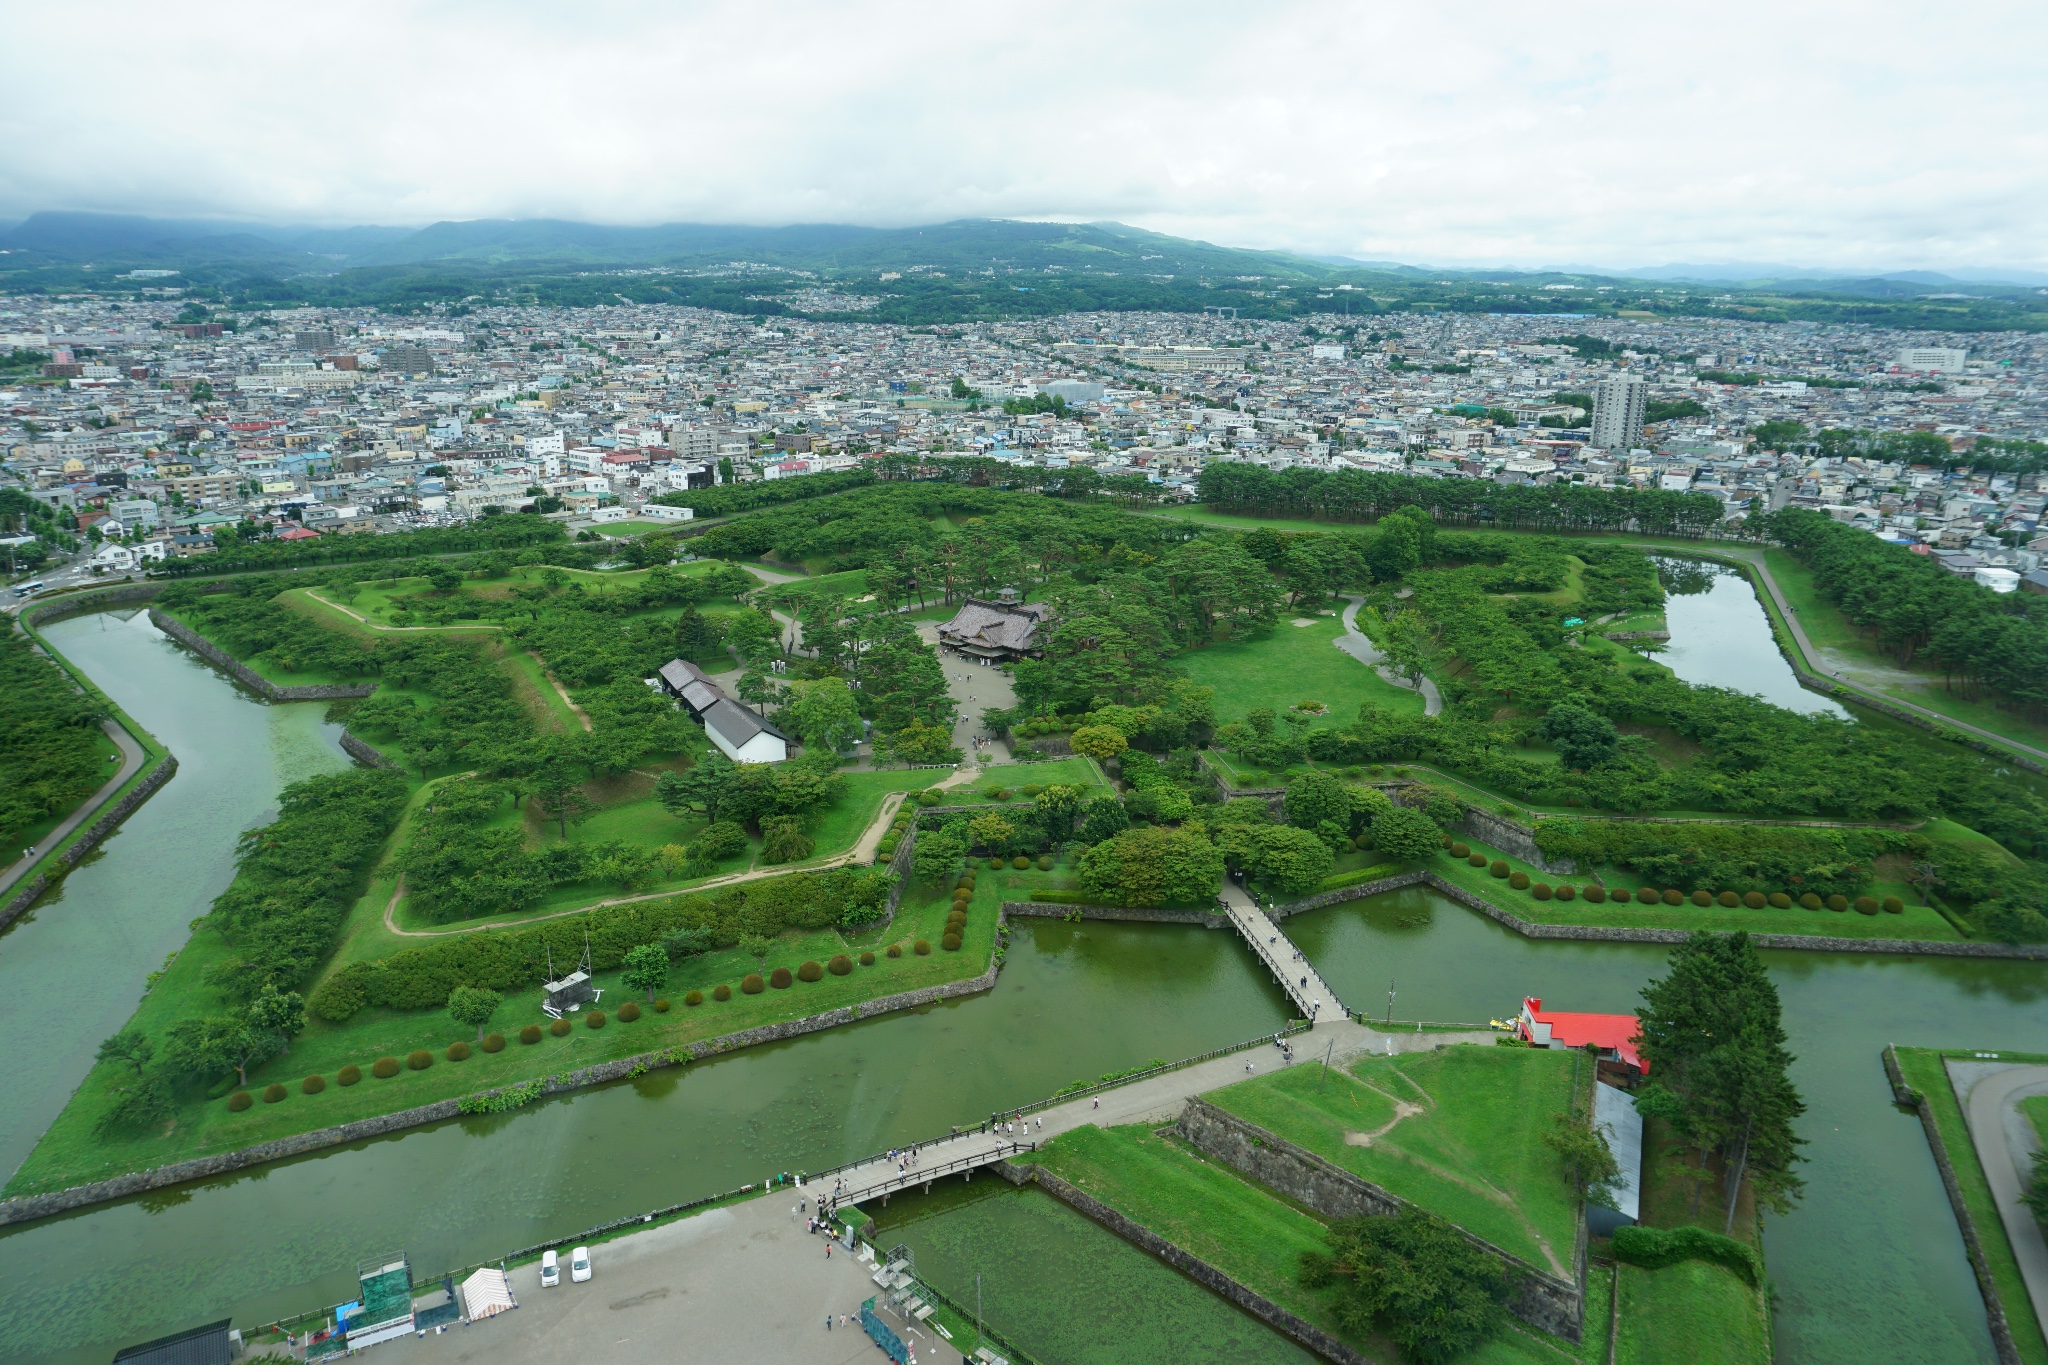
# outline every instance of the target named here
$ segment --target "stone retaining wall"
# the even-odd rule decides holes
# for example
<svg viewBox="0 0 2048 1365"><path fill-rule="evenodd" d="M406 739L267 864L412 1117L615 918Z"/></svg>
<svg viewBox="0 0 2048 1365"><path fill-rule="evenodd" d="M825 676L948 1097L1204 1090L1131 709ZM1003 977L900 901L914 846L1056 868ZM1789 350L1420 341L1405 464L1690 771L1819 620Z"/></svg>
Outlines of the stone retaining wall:
<svg viewBox="0 0 2048 1365"><path fill-rule="evenodd" d="M164 590L165 585L160 583L135 583L122 586L96 589L33 603L20 614L28 624L39 626L45 622L85 612L126 604L152 600Z"/></svg>
<svg viewBox="0 0 2048 1365"><path fill-rule="evenodd" d="M77 865L126 818L176 773L178 764L174 755L166 753L162 760L125 794L104 809L79 837L58 853L53 860L61 869L58 875ZM0 929L12 923L49 889L55 878L45 869L20 885L19 890L0 909Z"/></svg>
<svg viewBox="0 0 2048 1365"><path fill-rule="evenodd" d="M1453 827L1456 831L1532 865L1551 875L1573 875L1577 864L1569 861L1554 863L1547 859L1536 843L1533 830L1515 821L1469 804L1463 816Z"/></svg>
<svg viewBox="0 0 2048 1365"><path fill-rule="evenodd" d="M1887 1045L1881 1057L1897 1103L1915 1110L1920 1120L1961 1234L1986 1309L1988 1326L2001 1365L2023 1365L1999 1291L1983 1249L1983 1239L1967 1205L1947 1149L1927 1099L1905 1082L1893 1047Z"/></svg>
<svg viewBox="0 0 2048 1365"><path fill-rule="evenodd" d="M371 767L394 770L400 770L400 765L369 744L344 728L339 744L341 748L352 757Z"/></svg>
<svg viewBox="0 0 2048 1365"><path fill-rule="evenodd" d="M1217 1269L1036 1164L1022 1165L1005 1161L993 1164L994 1171L1013 1184L1033 1183L1120 1237L1152 1255L1313 1352L1340 1365L1373 1365L1377 1364L1322 1329L1284 1309Z"/></svg>
<svg viewBox="0 0 2048 1365"><path fill-rule="evenodd" d="M218 1155L199 1158L53 1192L0 1201L0 1228L181 1183L205 1178L459 1116L458 1100L449 1100L296 1135ZM594 1065L547 1078L542 1094L552 1095L635 1076L652 1069L715 1056L751 1046L791 1038L886 1013L915 1008L992 989L999 974L1005 927L999 920L996 952L988 969L976 977L900 993L800 1018L757 1027L699 1042Z"/></svg>
<svg viewBox="0 0 2048 1365"><path fill-rule="evenodd" d="M1053 902L1026 902L1004 901L1001 906L1005 916L1060 918L1075 916L1084 920L1130 921L1198 925L1212 929L1230 927L1229 917L1221 912L1170 909L1158 907L1130 907L1072 904Z"/></svg>
<svg viewBox="0 0 2048 1365"><path fill-rule="evenodd" d="M1262 1128L1249 1123L1196 1096L1190 1098L1174 1130L1201 1152L1328 1219L1396 1214L1409 1206L1407 1201ZM1581 1341L1583 1329L1583 1259L1576 1267L1574 1281L1541 1269L1460 1227L1465 1240L1502 1264L1519 1287L1508 1311L1538 1329L1576 1343Z"/></svg>
<svg viewBox="0 0 2048 1365"><path fill-rule="evenodd" d="M195 631L152 607L148 615L154 626L267 700L278 702L349 699L369 697L376 689L377 684L281 686L270 682Z"/></svg>

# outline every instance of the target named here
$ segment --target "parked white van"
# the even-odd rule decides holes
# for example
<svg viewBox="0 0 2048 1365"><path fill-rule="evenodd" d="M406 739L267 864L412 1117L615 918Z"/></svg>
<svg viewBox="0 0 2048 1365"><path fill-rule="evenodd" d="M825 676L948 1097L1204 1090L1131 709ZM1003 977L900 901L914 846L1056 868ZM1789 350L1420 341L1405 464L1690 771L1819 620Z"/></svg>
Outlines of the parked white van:
<svg viewBox="0 0 2048 1365"><path fill-rule="evenodd" d="M571 1251L571 1277L573 1282L584 1282L592 1279L592 1270L588 1247L577 1247Z"/></svg>
<svg viewBox="0 0 2048 1365"><path fill-rule="evenodd" d="M543 1253L540 1263L540 1283L542 1288L558 1286L560 1279L560 1273L558 1253L551 1249Z"/></svg>

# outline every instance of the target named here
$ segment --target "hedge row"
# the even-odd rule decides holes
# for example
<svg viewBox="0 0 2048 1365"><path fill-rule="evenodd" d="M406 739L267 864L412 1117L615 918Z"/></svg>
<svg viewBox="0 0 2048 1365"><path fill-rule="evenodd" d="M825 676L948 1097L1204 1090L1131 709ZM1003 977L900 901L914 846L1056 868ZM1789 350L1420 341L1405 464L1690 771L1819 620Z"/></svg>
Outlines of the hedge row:
<svg viewBox="0 0 2048 1365"><path fill-rule="evenodd" d="M1700 1260L1723 1265L1741 1276L1753 1289L1761 1283L1764 1271L1761 1257L1754 1249L1734 1239L1692 1225L1673 1229L1656 1229L1637 1225L1618 1228L1611 1239L1614 1259L1646 1269L1660 1269L1688 1260Z"/></svg>

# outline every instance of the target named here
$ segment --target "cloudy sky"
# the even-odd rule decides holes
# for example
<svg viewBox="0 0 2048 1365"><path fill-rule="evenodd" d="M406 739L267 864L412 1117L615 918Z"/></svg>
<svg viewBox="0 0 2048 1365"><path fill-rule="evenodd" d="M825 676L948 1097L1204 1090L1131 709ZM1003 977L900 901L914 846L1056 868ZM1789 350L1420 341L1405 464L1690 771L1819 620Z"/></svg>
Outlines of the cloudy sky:
<svg viewBox="0 0 2048 1365"><path fill-rule="evenodd" d="M2039 0L1727 2L1713 7L1481 0L1429 5L1302 0L941 5L882 0L708 0L297 5L101 0L88 7L12 4L0 61L0 217L56 208L340 224L553 216L591 221L910 224L970 216L1117 220L1223 243L1431 263L1646 265L1737 260L1873 268L2048 265L2048 85L2039 74L2048 10Z"/></svg>

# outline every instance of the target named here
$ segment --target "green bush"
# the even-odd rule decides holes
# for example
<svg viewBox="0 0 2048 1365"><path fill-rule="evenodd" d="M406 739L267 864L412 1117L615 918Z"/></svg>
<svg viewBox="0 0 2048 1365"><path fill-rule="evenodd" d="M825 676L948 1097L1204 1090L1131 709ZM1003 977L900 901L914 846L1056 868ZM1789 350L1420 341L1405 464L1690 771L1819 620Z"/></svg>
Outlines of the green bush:
<svg viewBox="0 0 2048 1365"><path fill-rule="evenodd" d="M874 965L876 960L875 955L871 950L864 950L859 957L859 964L864 967L870 967Z"/></svg>
<svg viewBox="0 0 2048 1365"><path fill-rule="evenodd" d="M1570 884L1559 885L1556 891L1556 898L1561 901L1571 901L1575 899L1578 893L1576 887Z"/></svg>
<svg viewBox="0 0 2048 1365"><path fill-rule="evenodd" d="M958 951L962 944L962 938L957 934L949 933L941 937L940 947L946 951Z"/></svg>
<svg viewBox="0 0 2048 1365"><path fill-rule="evenodd" d="M301 1083L301 1089L303 1094L312 1095L322 1093L326 1087L326 1082L323 1076L314 1073L304 1078Z"/></svg>
<svg viewBox="0 0 2048 1365"><path fill-rule="evenodd" d="M593 1030L601 1029L606 1026L607 1018L602 1010L592 1010L585 1014L586 1027Z"/></svg>
<svg viewBox="0 0 2048 1365"><path fill-rule="evenodd" d="M1881 904L1882 912L1889 914L1903 914L1904 905L1899 897L1885 897Z"/></svg>
<svg viewBox="0 0 2048 1365"><path fill-rule="evenodd" d="M1030 869L1032 865L1032 859L1024 855L1017 855L1011 861L1011 866L1013 870L1021 871Z"/></svg>
<svg viewBox="0 0 2048 1365"><path fill-rule="evenodd" d="M373 1063L372 1074L381 1079L386 1079L396 1076L402 1065L396 1057L385 1056L378 1059Z"/></svg>
<svg viewBox="0 0 2048 1365"><path fill-rule="evenodd" d="M796 973L798 979L808 983L812 983L821 980L825 970L822 965L814 960L808 960L801 964Z"/></svg>
<svg viewBox="0 0 2048 1365"><path fill-rule="evenodd" d="M526 1046L538 1043L542 1036L542 1027L536 1024L529 1024L520 1029L518 1035L519 1041Z"/></svg>
<svg viewBox="0 0 2048 1365"><path fill-rule="evenodd" d="M433 1065L433 1057L430 1051L423 1049L418 1049L409 1054L406 1063L408 1068L417 1071L427 1069Z"/></svg>
<svg viewBox="0 0 2048 1365"><path fill-rule="evenodd" d="M851 959L842 953L831 958L827 965L827 969L834 975L843 976L850 974L853 969L853 963Z"/></svg>
<svg viewBox="0 0 2048 1365"><path fill-rule="evenodd" d="M228 1097L227 1106L231 1112L243 1112L252 1106L254 1102L252 1096L245 1090L237 1090Z"/></svg>
<svg viewBox="0 0 2048 1365"><path fill-rule="evenodd" d="M748 973L741 982L741 991L749 995L762 993L766 988L766 981L758 973Z"/></svg>
<svg viewBox="0 0 2048 1365"><path fill-rule="evenodd" d="M1866 895L1855 898L1853 903L1854 909L1861 915L1873 916L1879 913L1879 901L1874 897Z"/></svg>
<svg viewBox="0 0 2048 1365"><path fill-rule="evenodd" d="M793 978L789 970L784 967L777 967L771 971L768 980L768 984L775 989L786 989L792 984Z"/></svg>
<svg viewBox="0 0 2048 1365"><path fill-rule="evenodd" d="M283 1101L287 1095L286 1087L278 1082L267 1085L262 1093L262 1100L267 1104L273 1104Z"/></svg>
<svg viewBox="0 0 2048 1365"><path fill-rule="evenodd" d="M563 1037L568 1035L571 1029L571 1024L567 1017L555 1018L548 1027L549 1033L555 1037Z"/></svg>
<svg viewBox="0 0 2048 1365"><path fill-rule="evenodd" d="M1660 1230L1639 1225L1618 1228L1613 1235L1610 1250L1616 1260L1648 1269L1661 1269L1690 1259L1724 1265L1754 1287L1761 1282L1764 1269L1759 1254L1741 1241L1694 1226Z"/></svg>
<svg viewBox="0 0 2048 1365"><path fill-rule="evenodd" d="M1740 904L1740 898L1735 892L1728 890L1722 890L1715 898L1720 906L1727 908L1734 908Z"/></svg>
<svg viewBox="0 0 2048 1365"><path fill-rule="evenodd" d="M458 1040L450 1045L446 1051L447 1060L451 1062L458 1062L466 1060L472 1055L469 1043Z"/></svg>
<svg viewBox="0 0 2048 1365"><path fill-rule="evenodd" d="M931 945L927 940L919 939L913 943L913 951L920 956L929 955L931 951Z"/></svg>
<svg viewBox="0 0 2048 1365"><path fill-rule="evenodd" d="M988 865L991 870L1001 870L1006 866L1005 860L999 857L992 857L989 861Z"/></svg>
<svg viewBox="0 0 2048 1365"><path fill-rule="evenodd" d="M659 997L653 1003L654 1010L658 1013L665 1013L670 1012L672 1005L670 1000L665 997Z"/></svg>
<svg viewBox="0 0 2048 1365"><path fill-rule="evenodd" d="M360 1080L362 1075L361 1069L354 1064L345 1064L337 1074L337 1082L344 1087L356 1085Z"/></svg>
<svg viewBox="0 0 2048 1365"><path fill-rule="evenodd" d="M1663 903L1668 906L1678 906L1683 904L1685 899L1683 893L1674 888L1664 890L1662 897Z"/></svg>
<svg viewBox="0 0 2048 1365"><path fill-rule="evenodd" d="M730 985L722 983L715 987L712 993L712 999L717 1002L725 1002L730 1000L732 993Z"/></svg>
<svg viewBox="0 0 2048 1365"><path fill-rule="evenodd" d="M1504 860L1496 860L1491 863L1489 870L1493 877L1502 879L1511 878L1511 866Z"/></svg>
<svg viewBox="0 0 2048 1365"><path fill-rule="evenodd" d="M704 997L702 990L692 989L684 997L684 1004L688 1007L695 1007L702 1004Z"/></svg>
<svg viewBox="0 0 2048 1365"><path fill-rule="evenodd" d="M1768 897L1768 902L1771 907L1778 909L1786 909L1791 907L1793 903L1791 897L1785 892L1773 892Z"/></svg>
<svg viewBox="0 0 2048 1365"><path fill-rule="evenodd" d="M893 960L902 957L902 948L900 944L892 943L886 948L886 955Z"/></svg>
<svg viewBox="0 0 2048 1365"><path fill-rule="evenodd" d="M1553 890L1548 884L1536 883L1530 889L1533 898L1539 901L1550 901L1553 897Z"/></svg>
<svg viewBox="0 0 2048 1365"><path fill-rule="evenodd" d="M1468 865L1475 867L1488 867L1488 860L1484 853L1472 852L1465 857Z"/></svg>
<svg viewBox="0 0 2048 1365"><path fill-rule="evenodd" d="M621 1005L617 1013L617 1018L622 1022L636 1022L642 1013L638 1003L630 1000Z"/></svg>
<svg viewBox="0 0 2048 1365"><path fill-rule="evenodd" d="M1764 894L1756 891L1750 891L1742 897L1744 905L1752 909L1760 909L1765 907L1768 902Z"/></svg>
<svg viewBox="0 0 2048 1365"><path fill-rule="evenodd" d="M1823 908L1823 901L1819 895L1809 892L1800 896L1799 903L1801 907L1810 911L1817 911Z"/></svg>
<svg viewBox="0 0 2048 1365"><path fill-rule="evenodd" d="M502 1034L492 1033L483 1038L481 1046L485 1053L494 1054L503 1050L506 1045L506 1041Z"/></svg>
<svg viewBox="0 0 2048 1365"><path fill-rule="evenodd" d="M1834 913L1846 912L1849 908L1848 898L1839 894L1829 895L1826 901L1827 908Z"/></svg>
<svg viewBox="0 0 2048 1365"><path fill-rule="evenodd" d="M1529 888L1531 881L1527 874L1516 870L1508 878L1510 887L1515 890L1525 890Z"/></svg>
<svg viewBox="0 0 2048 1365"><path fill-rule="evenodd" d="M1036 865L1039 871L1051 871L1055 865L1055 858L1050 853L1041 855L1037 860Z"/></svg>
<svg viewBox="0 0 2048 1365"><path fill-rule="evenodd" d="M930 807L938 805L941 799L940 794L932 789L918 793L914 798L917 804L922 807Z"/></svg>
<svg viewBox="0 0 2048 1365"><path fill-rule="evenodd" d="M1708 907L1714 902L1713 894L1703 889L1697 889L1691 893L1690 900L1696 907Z"/></svg>
<svg viewBox="0 0 2048 1365"><path fill-rule="evenodd" d="M1472 852L1470 846L1462 842L1453 842L1450 846L1451 855L1456 858L1463 859L1469 858Z"/></svg>

